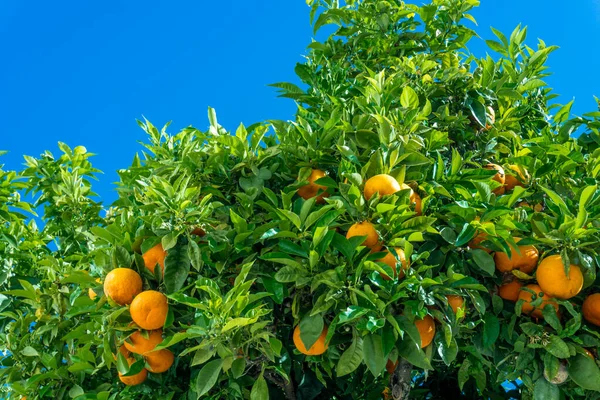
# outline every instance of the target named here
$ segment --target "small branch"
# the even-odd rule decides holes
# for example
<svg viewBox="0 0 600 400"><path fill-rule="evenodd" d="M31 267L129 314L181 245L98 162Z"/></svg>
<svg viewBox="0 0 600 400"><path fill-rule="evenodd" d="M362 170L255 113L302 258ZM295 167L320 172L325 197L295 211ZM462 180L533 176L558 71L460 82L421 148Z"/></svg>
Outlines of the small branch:
<svg viewBox="0 0 600 400"><path fill-rule="evenodd" d="M280 388L284 393L287 400L296 400L296 397L293 383L291 379L287 381L280 375L267 370L264 373L264 377L271 382Z"/></svg>
<svg viewBox="0 0 600 400"><path fill-rule="evenodd" d="M404 359L400 359L399 363L394 372L390 378L390 385L392 392L392 396L393 400L408 400L410 395L411 387L411 378L412 366L409 362Z"/></svg>

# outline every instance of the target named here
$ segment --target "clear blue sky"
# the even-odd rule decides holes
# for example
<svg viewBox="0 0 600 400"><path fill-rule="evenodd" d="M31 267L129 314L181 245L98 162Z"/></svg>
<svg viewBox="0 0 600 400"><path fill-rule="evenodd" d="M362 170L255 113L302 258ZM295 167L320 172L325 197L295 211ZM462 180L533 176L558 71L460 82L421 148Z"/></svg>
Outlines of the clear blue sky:
<svg viewBox="0 0 600 400"><path fill-rule="evenodd" d="M214 1L183 0L174 2L129 0L86 1L0 0L0 53L3 57L0 67L0 150L10 150L0 161L8 169L20 168L23 154L36 156L48 149L58 155L57 142L62 141L72 146L83 145L96 154L94 165L105 172L94 188L107 203L116 198L111 182L117 181L116 169L128 166L144 135L135 122L136 118L146 117L159 126L172 119L171 132L191 124L203 130L208 126L206 111L208 106L216 107L220 123L232 131L242 122L247 124L268 119L291 119L296 108L291 100L277 98L269 83L295 80L293 69L313 36L308 21L308 8L304 0ZM529 26L528 43L534 48L538 38L562 48L551 56L549 64L554 75L548 79L564 103L576 98L575 114L595 110L593 95L600 96L600 80L597 75L600 62L600 0L577 0L566 3L558 0L484 0L474 14L480 24L476 29L483 39L494 38L488 26L494 26L508 35L519 22ZM474 39L469 48L482 57L486 52L482 39Z"/></svg>

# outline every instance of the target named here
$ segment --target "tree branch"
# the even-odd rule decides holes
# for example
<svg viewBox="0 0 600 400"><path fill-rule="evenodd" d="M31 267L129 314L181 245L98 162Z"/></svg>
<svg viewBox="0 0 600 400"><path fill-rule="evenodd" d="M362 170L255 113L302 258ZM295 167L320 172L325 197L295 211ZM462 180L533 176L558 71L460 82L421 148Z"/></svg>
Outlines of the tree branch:
<svg viewBox="0 0 600 400"><path fill-rule="evenodd" d="M264 373L264 377L271 382L280 388L284 393L287 400L296 400L296 397L293 383L291 379L287 381L280 375L267 370Z"/></svg>
<svg viewBox="0 0 600 400"><path fill-rule="evenodd" d="M410 395L411 387L411 378L412 366L409 362L404 359L400 359L399 363L390 378L390 385L392 392L392 396L393 400L408 400Z"/></svg>

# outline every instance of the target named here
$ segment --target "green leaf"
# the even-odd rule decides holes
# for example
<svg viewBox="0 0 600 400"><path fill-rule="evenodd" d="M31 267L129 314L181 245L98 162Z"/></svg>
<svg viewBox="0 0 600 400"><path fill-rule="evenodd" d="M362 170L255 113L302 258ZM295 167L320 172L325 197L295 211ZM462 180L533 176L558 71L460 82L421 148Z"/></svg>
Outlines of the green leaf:
<svg viewBox="0 0 600 400"><path fill-rule="evenodd" d="M551 335L545 347L545 348L549 353L558 358L564 359L570 357L570 353L568 345L559 337L555 335Z"/></svg>
<svg viewBox="0 0 600 400"><path fill-rule="evenodd" d="M398 351L401 356L413 365L419 368L430 370L432 369L432 367L429 360L421 349L419 344L418 344L408 335L404 335L404 338L400 340L398 347Z"/></svg>
<svg viewBox="0 0 600 400"><path fill-rule="evenodd" d="M381 336L374 334L369 334L363 338L363 358L367 367L373 375L374 377L378 377L383 370L387 361L383 353L383 346Z"/></svg>
<svg viewBox="0 0 600 400"><path fill-rule="evenodd" d="M479 249L470 250L476 265L488 276L493 276L495 272L495 262L493 257L489 254L483 250Z"/></svg>
<svg viewBox="0 0 600 400"><path fill-rule="evenodd" d="M231 366L232 376L233 374L234 379L237 379L243 375L245 371L246 365L246 361L244 357L239 357L234 360Z"/></svg>
<svg viewBox="0 0 600 400"><path fill-rule="evenodd" d="M343 352L339 360L336 368L336 372L338 377L344 376L354 372L363 361L363 342L361 337L355 337L352 342L351 346Z"/></svg>
<svg viewBox="0 0 600 400"><path fill-rule="evenodd" d="M250 400L269 400L269 393L267 384L262 372L252 387L250 396Z"/></svg>
<svg viewBox="0 0 600 400"><path fill-rule="evenodd" d="M487 123L487 115L485 106L477 100L472 99L468 104L468 107L471 112L471 114L477 123L482 127L486 127Z"/></svg>
<svg viewBox="0 0 600 400"><path fill-rule="evenodd" d="M579 354L574 357L569 359L567 370L571 379L582 388L586 390L590 390L600 392L600 370L594 360L586 355Z"/></svg>
<svg viewBox="0 0 600 400"><path fill-rule="evenodd" d="M491 313L487 313L484 318L483 343L484 347L491 347L496 341L499 335L500 329L500 324L498 318Z"/></svg>
<svg viewBox="0 0 600 400"><path fill-rule="evenodd" d="M437 343L438 346L437 349L440 356L446 365L449 366L456 358L458 354L458 346L454 338L453 338L448 346L445 340L439 340Z"/></svg>
<svg viewBox="0 0 600 400"><path fill-rule="evenodd" d="M300 338L304 345L305 345L306 349L310 349L320 336L322 334L324 327L324 322L322 316L319 314L311 316L309 312L301 319L300 324Z"/></svg>
<svg viewBox="0 0 600 400"><path fill-rule="evenodd" d="M187 240L185 237L181 237L178 244L169 251L165 260L164 282L167 293L174 293L182 288L189 274L191 261L190 260Z"/></svg>
<svg viewBox="0 0 600 400"><path fill-rule="evenodd" d="M246 232L248 229L246 220L237 214L233 209L229 209L230 213L230 218L238 234Z"/></svg>
<svg viewBox="0 0 600 400"><path fill-rule="evenodd" d="M218 359L209 362L201 369L197 377L196 382L196 392L198 397L201 397L205 394L209 392L211 388L215 385L217 381L223 365L223 359Z"/></svg>
<svg viewBox="0 0 600 400"><path fill-rule="evenodd" d="M27 357L35 357L39 356L39 353L34 348L30 346L27 346L22 349L20 353Z"/></svg>
<svg viewBox="0 0 600 400"><path fill-rule="evenodd" d="M533 400L560 400L560 391L557 385L551 383L547 381L544 377L539 377L534 385L533 396Z"/></svg>
<svg viewBox="0 0 600 400"><path fill-rule="evenodd" d="M410 109L414 109L418 108L419 104L419 100L418 96L414 90L410 86L405 86L403 90L401 95L400 100L402 107Z"/></svg>
<svg viewBox="0 0 600 400"><path fill-rule="evenodd" d="M476 233L476 229L469 224L470 223L465 223L462 230L458 236L455 243L455 246L458 247L464 246L466 244L474 237Z"/></svg>

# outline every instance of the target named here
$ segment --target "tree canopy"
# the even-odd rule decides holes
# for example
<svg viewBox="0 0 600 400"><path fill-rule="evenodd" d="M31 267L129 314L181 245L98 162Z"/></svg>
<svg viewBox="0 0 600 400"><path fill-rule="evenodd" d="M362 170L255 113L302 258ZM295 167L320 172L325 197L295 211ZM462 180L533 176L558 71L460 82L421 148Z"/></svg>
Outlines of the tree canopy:
<svg viewBox="0 0 600 400"><path fill-rule="evenodd" d="M118 198L110 207L101 203L91 187L99 172L91 165L88 149L59 143L60 155L25 156L24 170L0 172L0 333L2 393L9 399L378 399L518 398L529 399L600 399L600 371L597 360L600 337L600 301L596 273L599 263L600 215L600 111L571 117L571 104L554 104L545 63L555 48L539 40L534 48L527 45L527 29L519 26L508 37L494 29L485 58L471 54L466 45L476 35L469 12L480 3L475 0L436 0L421 6L396 0L307 0L315 33L326 25L332 34L309 45L305 61L294 67L300 83L273 83L281 96L297 102L297 113L291 121L270 120L229 131L219 125L215 111L209 108L207 131L189 127L173 135L146 120L138 122L149 138L130 166L119 170Z"/></svg>

